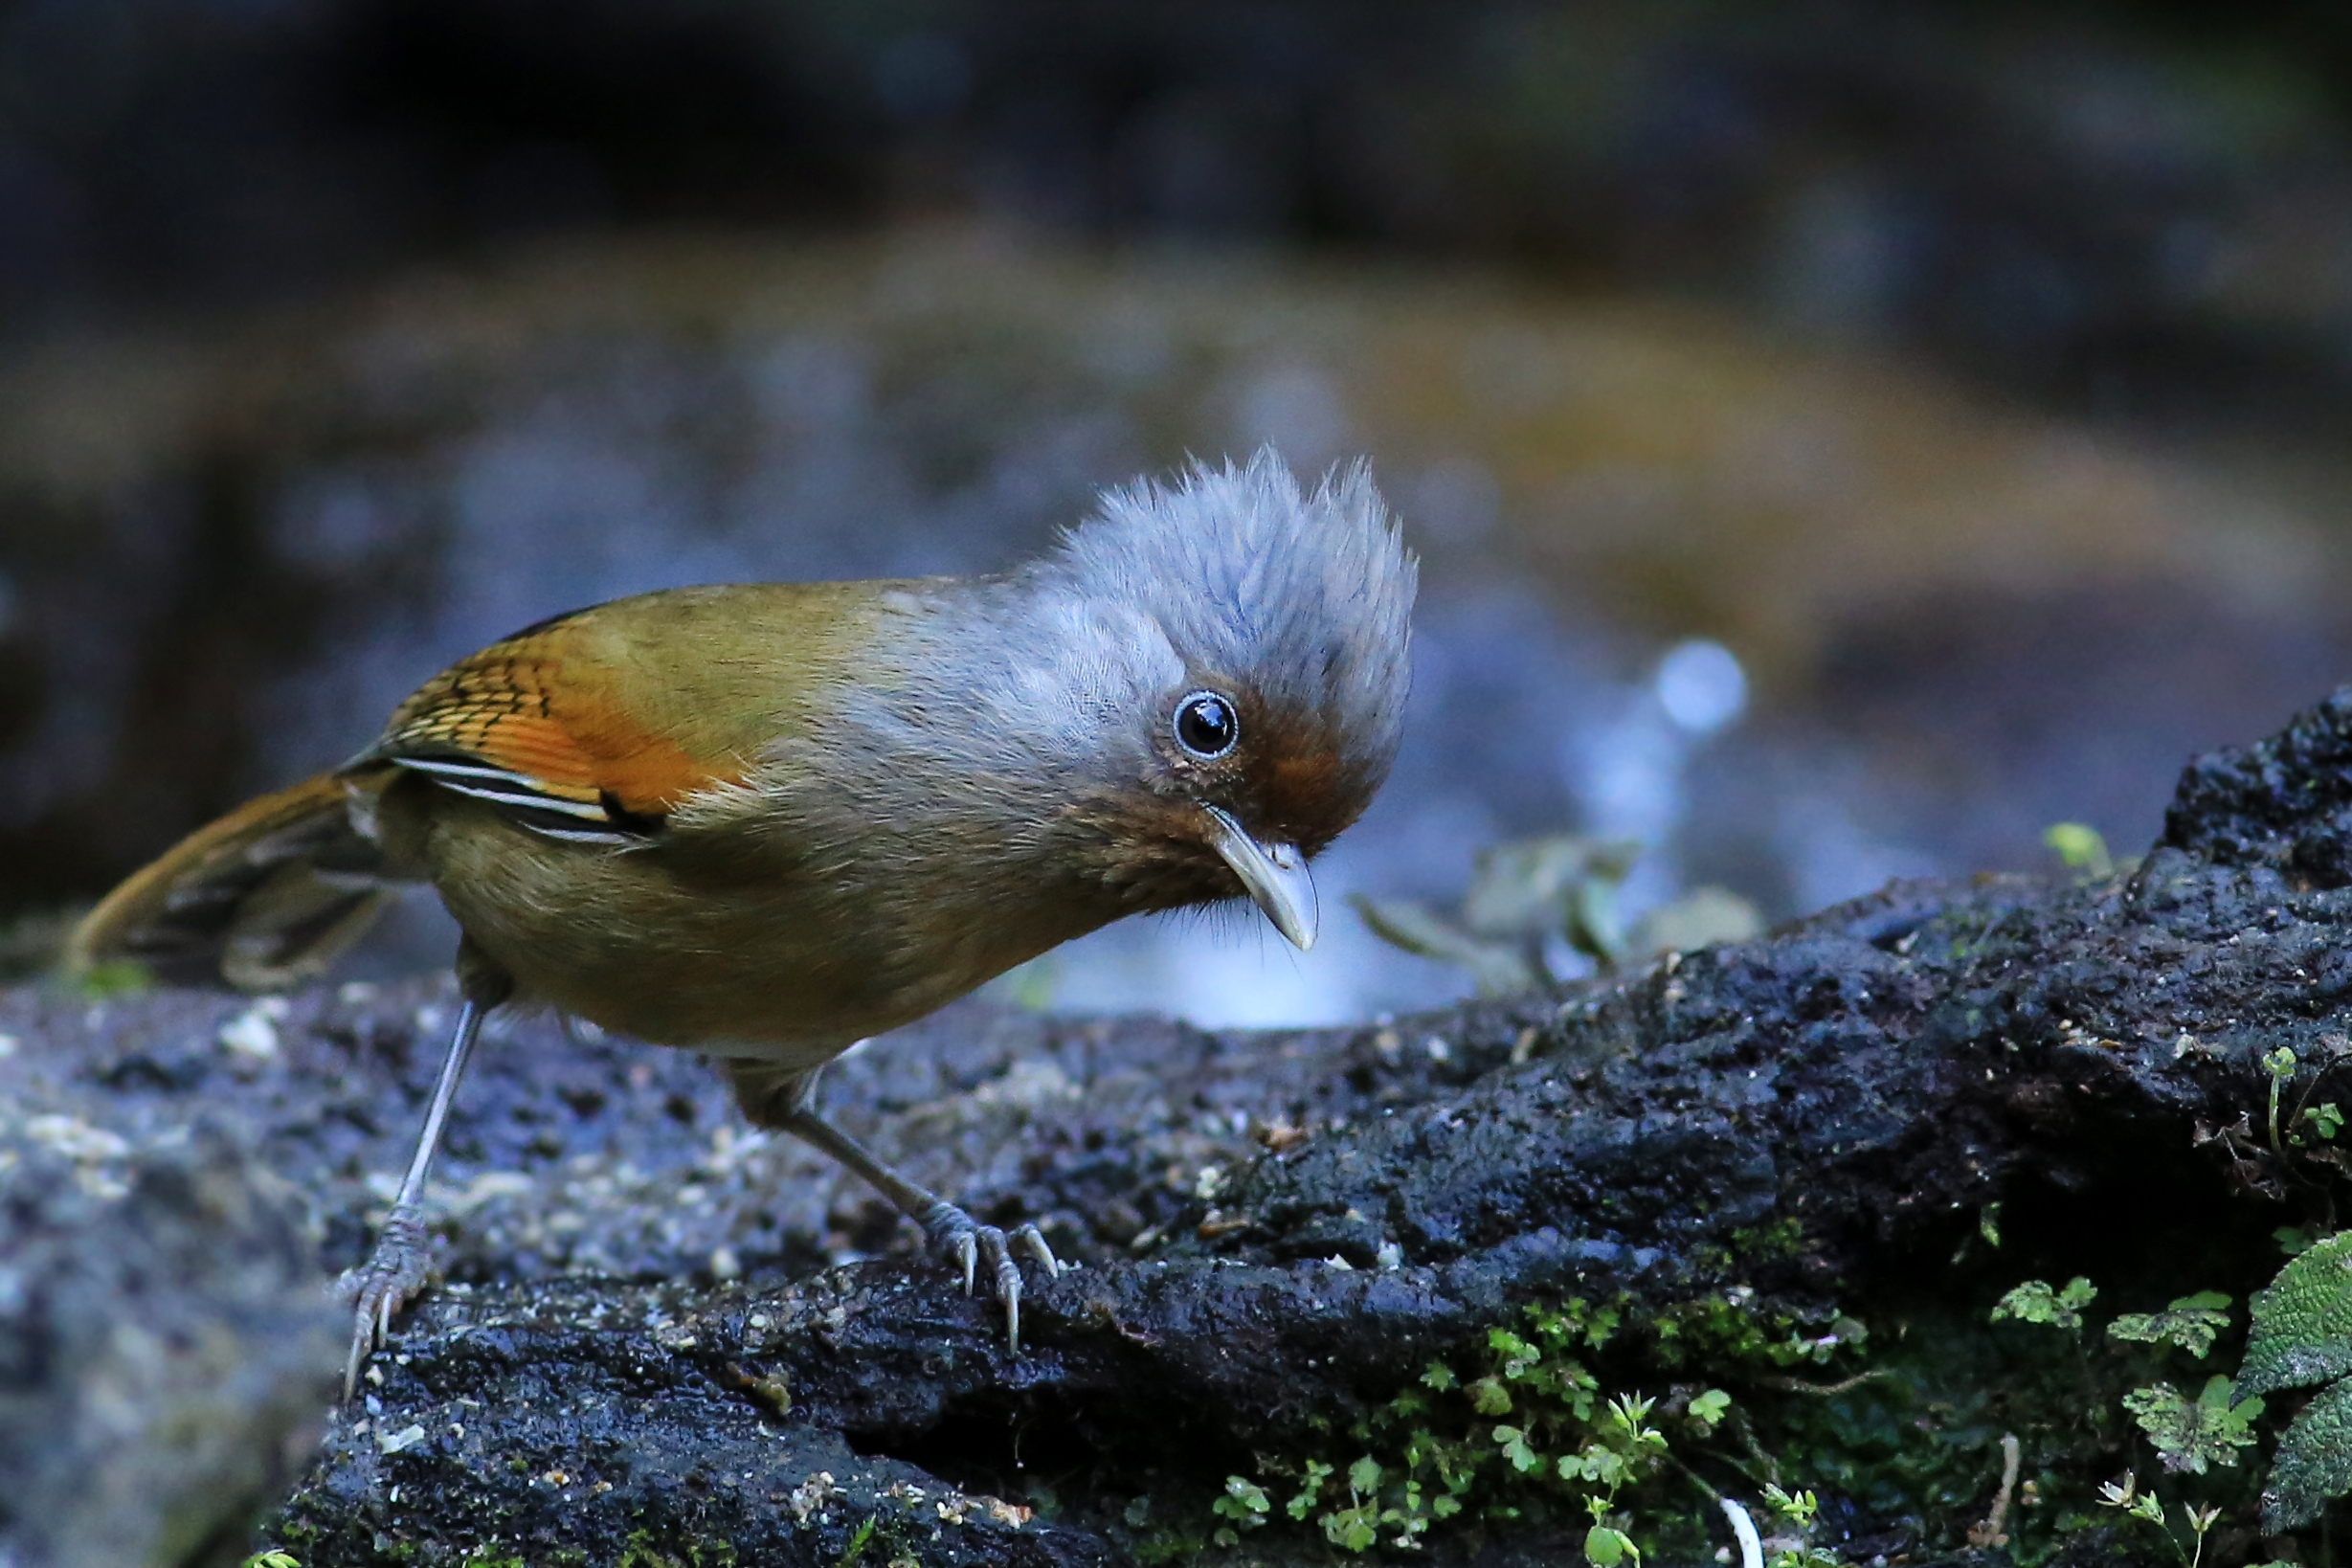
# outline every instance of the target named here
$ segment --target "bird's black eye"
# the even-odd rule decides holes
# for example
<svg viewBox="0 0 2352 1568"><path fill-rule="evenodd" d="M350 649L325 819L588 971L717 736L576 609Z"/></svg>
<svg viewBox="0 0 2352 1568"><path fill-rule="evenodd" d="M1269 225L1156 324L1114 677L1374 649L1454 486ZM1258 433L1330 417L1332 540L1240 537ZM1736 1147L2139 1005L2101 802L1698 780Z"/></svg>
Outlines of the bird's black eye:
<svg viewBox="0 0 2352 1568"><path fill-rule="evenodd" d="M1240 739L1238 719L1231 701L1213 691L1200 691L1188 695L1177 706L1174 723L1175 734L1180 746L1192 756L1210 761L1230 752Z"/></svg>

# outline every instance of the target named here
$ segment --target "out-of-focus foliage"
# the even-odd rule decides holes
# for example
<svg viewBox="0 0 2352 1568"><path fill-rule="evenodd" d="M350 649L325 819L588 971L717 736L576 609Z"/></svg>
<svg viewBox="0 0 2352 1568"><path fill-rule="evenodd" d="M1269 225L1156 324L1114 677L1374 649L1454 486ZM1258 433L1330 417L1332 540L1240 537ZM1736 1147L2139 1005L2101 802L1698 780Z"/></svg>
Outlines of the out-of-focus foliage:
<svg viewBox="0 0 2352 1568"><path fill-rule="evenodd" d="M1401 950L1468 969L1481 996L1508 996L1568 977L1565 955L1580 955L1606 973L1642 956L1754 937L1762 927L1755 907L1724 888L1705 885L1648 912L1627 929L1618 916L1618 893L1641 851L1638 844L1562 835L1497 845L1479 854L1470 883L1455 916L1442 916L1417 901L1358 895L1351 900L1372 930Z"/></svg>
<svg viewBox="0 0 2352 1568"><path fill-rule="evenodd" d="M2043 840L2067 866L2095 880L2111 875L2115 869L2115 862L2103 837L2094 829L2086 824L2069 821L2052 824L2044 831Z"/></svg>

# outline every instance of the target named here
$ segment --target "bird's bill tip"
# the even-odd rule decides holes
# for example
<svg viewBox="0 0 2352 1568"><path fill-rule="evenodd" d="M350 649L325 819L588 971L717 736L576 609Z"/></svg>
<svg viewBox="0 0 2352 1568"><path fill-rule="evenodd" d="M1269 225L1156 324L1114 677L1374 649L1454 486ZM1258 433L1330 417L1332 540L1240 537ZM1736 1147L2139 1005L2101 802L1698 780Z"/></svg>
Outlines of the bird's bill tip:
<svg viewBox="0 0 2352 1568"><path fill-rule="evenodd" d="M1235 873L1253 901L1280 933L1301 951L1310 950L1317 936L1318 913L1315 889L1303 854L1295 844L1261 841L1248 834L1231 815L1214 806L1204 808L1211 822L1211 844Z"/></svg>

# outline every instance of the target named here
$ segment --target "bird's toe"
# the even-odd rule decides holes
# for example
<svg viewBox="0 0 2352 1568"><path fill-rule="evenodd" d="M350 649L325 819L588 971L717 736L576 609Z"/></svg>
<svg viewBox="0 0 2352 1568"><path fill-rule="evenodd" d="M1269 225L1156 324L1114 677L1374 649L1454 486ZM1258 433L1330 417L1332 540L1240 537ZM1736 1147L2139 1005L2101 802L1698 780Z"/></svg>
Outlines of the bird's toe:
<svg viewBox="0 0 2352 1568"><path fill-rule="evenodd" d="M997 1226L979 1224L959 1207L941 1201L923 1217L929 1249L960 1273L967 1295L985 1275L991 1291L1006 1315L1008 1347L1017 1355L1019 1348L1019 1311L1023 1287L1019 1259L1025 1256L1052 1279L1062 1267L1037 1225L1024 1223L1009 1234Z"/></svg>
<svg viewBox="0 0 2352 1568"><path fill-rule="evenodd" d="M424 1288L430 1273L431 1250L421 1213L414 1205L400 1205L390 1214L368 1261L345 1273L337 1283L353 1309L353 1333L347 1360L344 1398L351 1399L366 1357L387 1338L394 1315Z"/></svg>

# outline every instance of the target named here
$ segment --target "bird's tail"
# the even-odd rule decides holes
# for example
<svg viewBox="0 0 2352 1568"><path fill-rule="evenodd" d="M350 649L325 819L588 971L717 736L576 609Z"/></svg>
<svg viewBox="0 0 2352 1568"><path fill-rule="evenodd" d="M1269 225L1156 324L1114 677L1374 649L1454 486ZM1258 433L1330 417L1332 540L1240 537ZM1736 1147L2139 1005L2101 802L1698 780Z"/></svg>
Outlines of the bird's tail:
<svg viewBox="0 0 2352 1568"><path fill-rule="evenodd" d="M383 858L369 830L379 779L324 773L297 786L257 799L191 834L111 892L68 936L63 962L68 974L84 974L103 963L131 959L159 980L187 984L225 984L249 991L283 991L315 977L366 931L392 891Z"/></svg>

